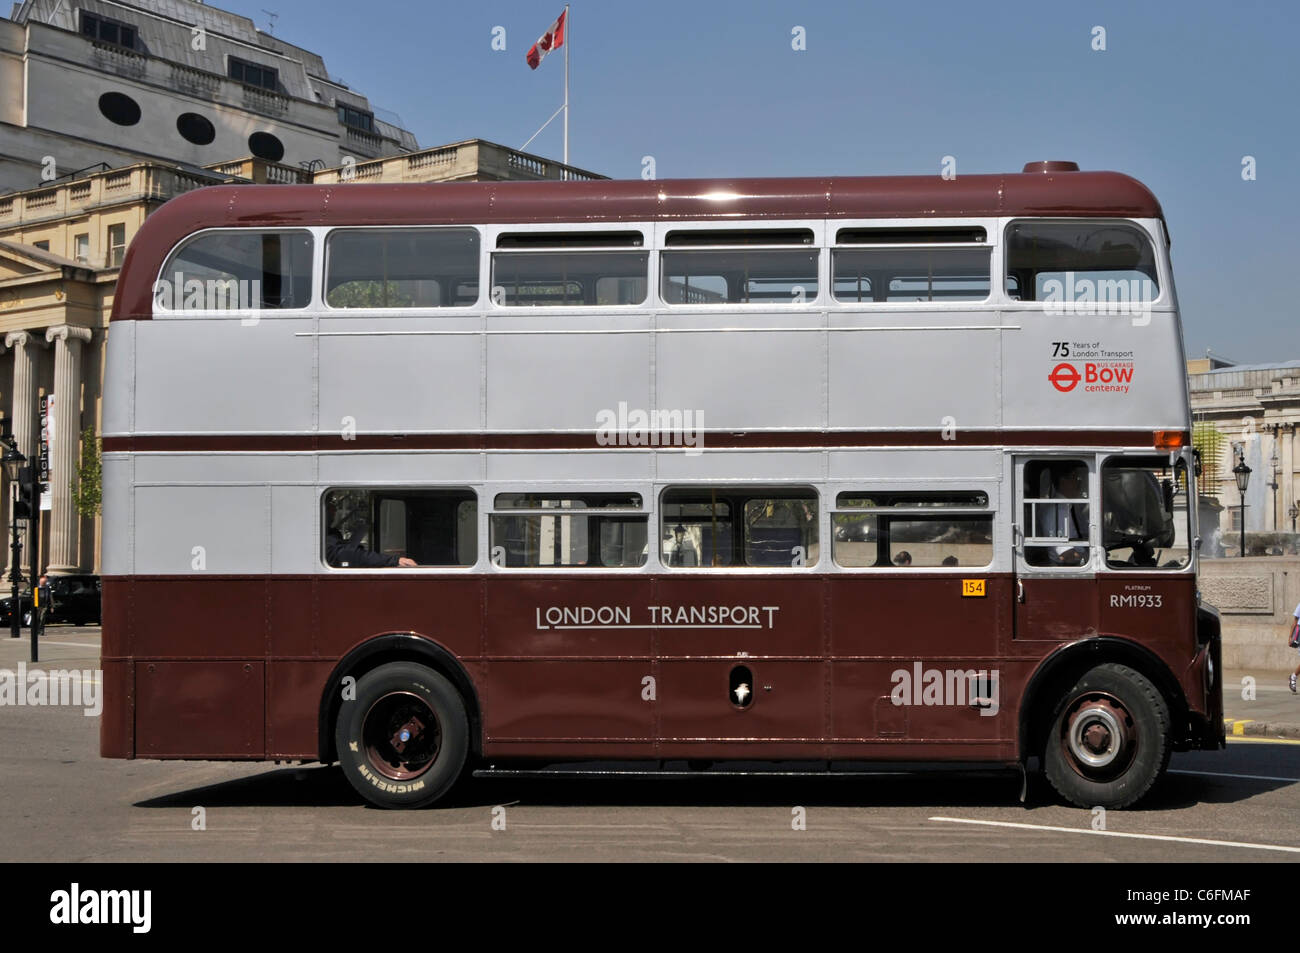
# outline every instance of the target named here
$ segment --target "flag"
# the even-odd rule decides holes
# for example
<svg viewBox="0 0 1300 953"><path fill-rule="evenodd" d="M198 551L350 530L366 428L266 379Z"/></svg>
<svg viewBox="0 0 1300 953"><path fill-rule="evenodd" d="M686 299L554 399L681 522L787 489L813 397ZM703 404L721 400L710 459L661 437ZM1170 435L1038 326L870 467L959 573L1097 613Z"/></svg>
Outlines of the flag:
<svg viewBox="0 0 1300 953"><path fill-rule="evenodd" d="M530 68L535 70L547 53L562 46L565 41L565 23L567 12L567 8L528 51L526 55L526 61Z"/></svg>

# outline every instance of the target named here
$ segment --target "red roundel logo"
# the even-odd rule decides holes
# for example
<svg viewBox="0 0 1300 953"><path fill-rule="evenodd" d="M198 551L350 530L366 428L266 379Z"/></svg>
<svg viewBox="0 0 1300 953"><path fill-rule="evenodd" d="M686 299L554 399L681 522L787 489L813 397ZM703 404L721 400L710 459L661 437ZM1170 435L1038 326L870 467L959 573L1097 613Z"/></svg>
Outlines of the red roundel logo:
<svg viewBox="0 0 1300 953"><path fill-rule="evenodd" d="M1059 363L1049 374L1048 379L1059 392L1070 392L1077 384L1081 378L1079 371L1072 365L1068 363Z"/></svg>

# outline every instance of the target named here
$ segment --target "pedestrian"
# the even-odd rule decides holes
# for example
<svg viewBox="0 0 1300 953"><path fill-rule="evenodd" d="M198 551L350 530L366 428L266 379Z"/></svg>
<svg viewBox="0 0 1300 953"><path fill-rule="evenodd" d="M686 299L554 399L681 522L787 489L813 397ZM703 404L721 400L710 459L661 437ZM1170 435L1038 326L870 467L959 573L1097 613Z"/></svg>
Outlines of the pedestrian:
<svg viewBox="0 0 1300 953"><path fill-rule="evenodd" d="M50 607L51 592L48 575L43 574L39 577L38 584L39 620L43 629L45 619L49 614L51 606ZM36 616L34 612L34 621Z"/></svg>
<svg viewBox="0 0 1300 953"><path fill-rule="evenodd" d="M1294 613L1294 617L1289 634L1289 645L1300 650L1300 604L1298 603ZM1297 693L1297 679L1300 674L1300 664L1299 663L1289 678L1289 685L1290 689L1293 694Z"/></svg>

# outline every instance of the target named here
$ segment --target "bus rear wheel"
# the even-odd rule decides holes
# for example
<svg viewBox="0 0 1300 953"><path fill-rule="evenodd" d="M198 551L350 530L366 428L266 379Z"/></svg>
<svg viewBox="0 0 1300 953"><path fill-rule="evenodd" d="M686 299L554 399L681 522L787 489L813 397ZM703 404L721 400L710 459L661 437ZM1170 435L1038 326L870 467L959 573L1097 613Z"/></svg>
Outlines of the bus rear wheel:
<svg viewBox="0 0 1300 953"><path fill-rule="evenodd" d="M463 700L453 685L439 673L417 663L395 662L372 670L357 681L355 699L344 701L336 723L336 749L345 775L358 792L370 802L384 808L416 808L430 805L452 788L462 772L468 749L468 720Z"/></svg>
<svg viewBox="0 0 1300 953"><path fill-rule="evenodd" d="M1043 754L1047 777L1058 794L1077 806L1116 809L1132 806L1147 793L1167 767L1171 752L1169 705L1151 681L1130 667L1112 663L1098 666L1085 673L1059 700Z"/></svg>

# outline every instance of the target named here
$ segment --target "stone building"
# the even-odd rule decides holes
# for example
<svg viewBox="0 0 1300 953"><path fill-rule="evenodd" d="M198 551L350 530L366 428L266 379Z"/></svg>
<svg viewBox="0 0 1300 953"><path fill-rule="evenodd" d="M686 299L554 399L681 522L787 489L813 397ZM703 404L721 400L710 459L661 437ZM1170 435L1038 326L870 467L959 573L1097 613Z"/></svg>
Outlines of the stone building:
<svg viewBox="0 0 1300 953"><path fill-rule="evenodd" d="M0 191L29 189L92 168L122 167L146 159L199 167L247 154L295 168L321 168L418 150L418 143L395 116L374 108L366 97L331 77L320 56L257 29L249 19L194 0L26 0L15 5L10 19L0 18Z"/></svg>
<svg viewBox="0 0 1300 953"><path fill-rule="evenodd" d="M1300 395L1300 360L1260 364L1231 364L1216 358L1188 361L1189 388L1193 417L1198 430L1210 427L1219 435L1217 460L1208 461L1202 480L1202 493L1221 507L1217 531L1205 521L1207 507L1202 505L1202 532L1206 554L1238 554L1242 507L1232 470L1240 459L1252 470L1244 502L1248 554L1293 549L1300 512Z"/></svg>

